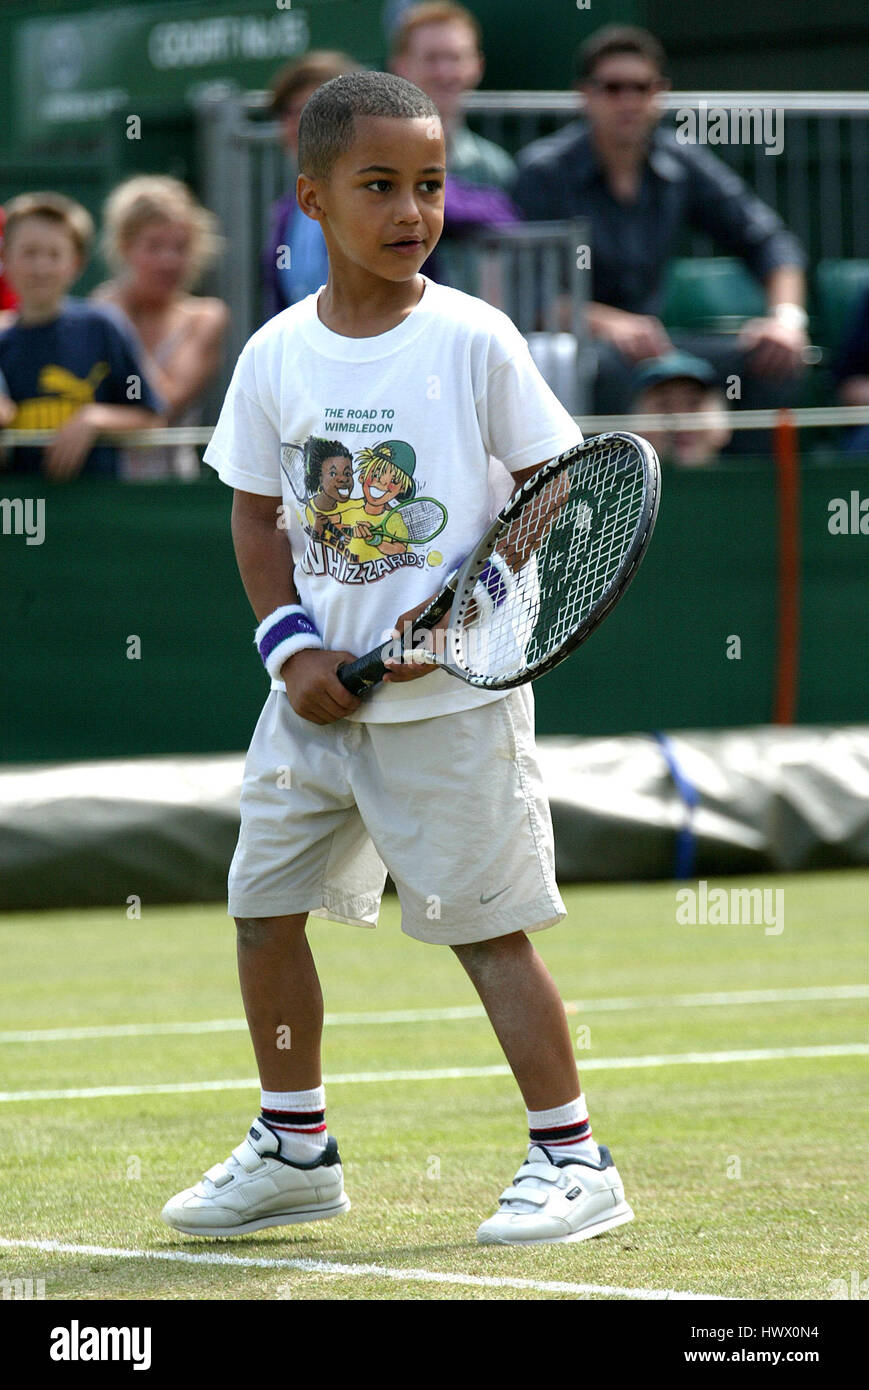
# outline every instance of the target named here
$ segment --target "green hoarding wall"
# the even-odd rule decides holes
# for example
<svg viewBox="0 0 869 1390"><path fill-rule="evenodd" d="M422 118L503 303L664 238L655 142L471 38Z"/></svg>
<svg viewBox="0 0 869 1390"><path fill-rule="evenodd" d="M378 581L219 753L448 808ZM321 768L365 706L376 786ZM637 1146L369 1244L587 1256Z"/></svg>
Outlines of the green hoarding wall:
<svg viewBox="0 0 869 1390"><path fill-rule="evenodd" d="M800 91L823 90L864 91L869 53L869 8L864 0L828 0L822 5L813 0L731 0L725 5L709 3L675 3L671 0L642 0L643 24L656 33L668 53L675 86L683 89Z"/></svg>
<svg viewBox="0 0 869 1390"><path fill-rule="evenodd" d="M370 23L371 8L350 0L310 0L293 8L275 5L275 0L220 0L206 3L121 6L112 9L19 20L14 33L13 138L22 145L48 140L61 127L93 127L104 121L184 110L201 84L229 78L242 88L264 86L273 71L339 32L365 62L375 62L381 50L380 29Z"/></svg>
<svg viewBox="0 0 869 1390"><path fill-rule="evenodd" d="M185 180L200 196L203 191L196 145L193 100L204 85L231 83L241 89L264 89L278 69L312 47L343 48L369 66L385 64L387 23L406 0L147 0L117 4L110 0L0 0L0 202L26 189L50 187L81 200L98 222L106 194L122 179L136 172L164 172ZM787 23L782 23L782 0L740 0L725 9L706 3L689 6L645 0L469 0L483 27L486 58L483 88L564 90L571 84L575 48L600 26L614 21L646 24L665 41L674 85L680 90L864 88L869 40L869 9L864 0L833 0L821 10L805 1L787 6ZM107 273L96 253L76 289L87 294Z"/></svg>
<svg viewBox="0 0 869 1390"><path fill-rule="evenodd" d="M105 126L137 114L143 118L190 114L191 99L202 84L228 80L245 89L264 88L278 67L315 47L343 48L369 66L382 66L386 58L387 26L402 0L216 0L167 3L163 0L117 5L94 3L12 4L0 9L0 75L7 97L7 120L0 138L1 154L105 133ZM594 11L586 4L549 3L545 31L540 24L541 9L513 1L478 0L470 5L483 24L487 61L486 87L549 88L569 85L573 50L590 31L609 20L637 18L641 5L595 0Z"/></svg>
<svg viewBox="0 0 869 1390"><path fill-rule="evenodd" d="M198 84L229 80L245 88L264 88L275 69L311 47L342 47L370 66L384 64L387 25L405 0L140 0L136 3L87 0L0 0L0 88L4 95L4 118L0 125L0 159L36 147L49 148L106 134L105 124L129 114L182 118L191 129L190 99ZM662 39L669 53L674 86L685 89L863 89L869 39L869 10L863 0L830 0L823 8L804 0L782 6L781 0L736 0L726 8L708 3L675 6L668 0L527 0L468 0L483 27L487 65L483 86L495 89L562 89L569 85L575 48L592 32L610 21L645 24Z"/></svg>
<svg viewBox="0 0 869 1390"><path fill-rule="evenodd" d="M65 487L0 479L0 582L4 601L0 613L0 758L8 762L244 749L268 687L252 643L254 623L238 578L229 533L230 491L210 477L193 484L117 485L93 481ZM593 735L694 727L734 727L773 721L777 630L776 489L772 464L733 463L707 472L666 472L658 526L648 555L627 597L590 641L566 663L535 685L539 732ZM869 556L869 466L806 463L802 470L801 619L797 721L812 723L866 722L869 646L866 579ZM45 502L43 544L31 544L14 530L11 500L15 495ZM831 534L831 500L845 498L857 522L854 532Z"/></svg>

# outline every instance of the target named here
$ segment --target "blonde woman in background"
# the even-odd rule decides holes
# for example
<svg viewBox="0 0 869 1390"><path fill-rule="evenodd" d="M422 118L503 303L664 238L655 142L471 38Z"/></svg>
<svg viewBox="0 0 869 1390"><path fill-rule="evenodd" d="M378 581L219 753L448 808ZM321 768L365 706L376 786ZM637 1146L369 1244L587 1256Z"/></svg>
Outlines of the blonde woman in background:
<svg viewBox="0 0 869 1390"><path fill-rule="evenodd" d="M93 291L93 298L118 310L140 338L147 377L164 402L170 426L194 425L201 422L201 399L220 365L229 316L227 306L219 299L193 295L189 291L218 253L221 244L214 216L195 199L183 182L168 176L147 175L131 177L112 191L103 208L102 252L115 277ZM126 480L197 476L200 471L199 457L192 445L124 450L119 475Z"/></svg>

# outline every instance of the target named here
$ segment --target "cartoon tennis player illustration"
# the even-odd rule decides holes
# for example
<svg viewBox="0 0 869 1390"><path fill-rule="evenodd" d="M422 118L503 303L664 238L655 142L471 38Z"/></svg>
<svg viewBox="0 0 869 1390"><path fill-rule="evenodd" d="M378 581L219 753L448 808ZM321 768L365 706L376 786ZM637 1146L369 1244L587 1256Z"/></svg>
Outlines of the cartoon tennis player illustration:
<svg viewBox="0 0 869 1390"><path fill-rule="evenodd" d="M436 499L416 496L416 454L406 441L390 440L358 452L355 469L363 495L353 496L355 483L352 453L342 442L312 435L303 444L281 444L281 466L296 499L310 543L302 566L318 573L324 557L315 553L322 545L339 552L352 566L352 571L331 571L342 582L370 582L390 571L383 568L385 560L391 564L424 563L418 547L426 546L447 525L447 510ZM440 564L441 554L430 551L429 563Z"/></svg>
<svg viewBox="0 0 869 1390"><path fill-rule="evenodd" d="M338 441L332 441L310 435L304 446L304 477L306 494L305 517L310 535L345 551L349 533L344 515L353 489L353 472L352 455L349 449Z"/></svg>
<svg viewBox="0 0 869 1390"><path fill-rule="evenodd" d="M447 520L446 509L434 499L416 497L416 455L411 445L402 440L390 440L362 450L356 456L356 473L362 487L363 497L352 499L342 511L342 522L352 528L352 539L348 542L351 552L362 561L386 555L404 554L409 546L426 544L442 530Z"/></svg>

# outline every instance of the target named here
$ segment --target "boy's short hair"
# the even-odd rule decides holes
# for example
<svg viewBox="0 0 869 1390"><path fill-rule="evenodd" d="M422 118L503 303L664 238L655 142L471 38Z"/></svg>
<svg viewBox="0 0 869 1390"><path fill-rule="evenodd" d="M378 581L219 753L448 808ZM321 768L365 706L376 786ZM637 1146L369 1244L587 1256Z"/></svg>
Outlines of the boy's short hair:
<svg viewBox="0 0 869 1390"><path fill-rule="evenodd" d="M7 252L17 226L27 218L36 217L62 227L68 232L79 258L83 261L87 259L93 242L94 232L94 223L89 213L81 204L61 194L50 191L20 194L5 204L5 217L4 240Z"/></svg>
<svg viewBox="0 0 869 1390"><path fill-rule="evenodd" d="M281 117L293 98L298 92L320 85L338 76L361 70L361 65L349 55L336 50L312 50L302 58L280 69L270 82L272 115Z"/></svg>
<svg viewBox="0 0 869 1390"><path fill-rule="evenodd" d="M313 93L304 107L299 124L299 170L310 178L328 178L335 161L352 146L356 116L386 117L402 119L428 118L441 121L436 105L422 90L412 83L393 74L377 71L363 71L332 79Z"/></svg>
<svg viewBox="0 0 869 1390"><path fill-rule="evenodd" d="M390 57L394 58L404 54L409 49L412 36L418 29L428 25L459 22L464 23L472 32L478 49L482 49L482 31L479 21L472 12L451 0L426 0L422 3L413 5L402 11L391 34Z"/></svg>
<svg viewBox="0 0 869 1390"><path fill-rule="evenodd" d="M635 26L614 24L604 26L589 37L578 49L575 56L575 78L579 83L590 79L598 65L607 57L623 54L642 57L652 63L661 75L665 74L667 61L663 46L649 31Z"/></svg>

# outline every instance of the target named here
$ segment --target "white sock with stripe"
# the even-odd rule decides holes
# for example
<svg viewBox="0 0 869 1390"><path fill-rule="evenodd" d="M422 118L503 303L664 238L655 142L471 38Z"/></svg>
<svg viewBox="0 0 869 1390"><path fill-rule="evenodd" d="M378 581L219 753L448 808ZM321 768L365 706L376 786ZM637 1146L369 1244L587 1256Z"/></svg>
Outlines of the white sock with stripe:
<svg viewBox="0 0 869 1390"><path fill-rule="evenodd" d="M322 1085L316 1088L297 1092L279 1092L261 1091L261 1116L280 1139L281 1156L296 1162L309 1162L317 1158L325 1148L328 1136L325 1118L325 1091Z"/></svg>
<svg viewBox="0 0 869 1390"><path fill-rule="evenodd" d="M529 1130L529 1148L535 1145L543 1145L555 1158L580 1157L589 1159L596 1163L600 1161L599 1150L592 1137L591 1125L584 1095L581 1093L577 1099L563 1106L541 1111L527 1111Z"/></svg>

